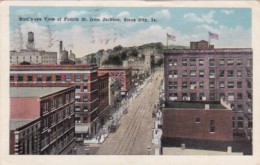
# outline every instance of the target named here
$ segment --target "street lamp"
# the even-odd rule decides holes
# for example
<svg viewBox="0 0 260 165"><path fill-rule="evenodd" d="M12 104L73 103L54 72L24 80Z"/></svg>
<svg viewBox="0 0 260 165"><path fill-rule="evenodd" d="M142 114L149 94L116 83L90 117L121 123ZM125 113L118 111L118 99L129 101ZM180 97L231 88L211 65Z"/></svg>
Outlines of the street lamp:
<svg viewBox="0 0 260 165"><path fill-rule="evenodd" d="M148 145L146 149L148 151L148 155L150 155L151 147Z"/></svg>

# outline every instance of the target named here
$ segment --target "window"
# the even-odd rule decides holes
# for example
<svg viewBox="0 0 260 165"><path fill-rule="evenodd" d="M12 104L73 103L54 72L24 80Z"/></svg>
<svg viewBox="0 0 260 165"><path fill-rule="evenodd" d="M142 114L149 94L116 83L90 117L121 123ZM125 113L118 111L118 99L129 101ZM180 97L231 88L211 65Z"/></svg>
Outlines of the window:
<svg viewBox="0 0 260 165"><path fill-rule="evenodd" d="M234 88L234 82L228 82L228 86L227 84L228 88Z"/></svg>
<svg viewBox="0 0 260 165"><path fill-rule="evenodd" d="M215 71L214 70L210 70L209 73L209 78L215 78Z"/></svg>
<svg viewBox="0 0 260 165"><path fill-rule="evenodd" d="M169 59L169 66L172 66L173 60L171 59Z"/></svg>
<svg viewBox="0 0 260 165"><path fill-rule="evenodd" d="M22 82L23 80L23 75L19 75L18 73L18 82Z"/></svg>
<svg viewBox="0 0 260 165"><path fill-rule="evenodd" d="M75 76L75 80L76 82L80 82L80 74L76 74Z"/></svg>
<svg viewBox="0 0 260 165"><path fill-rule="evenodd" d="M75 91L76 93L81 92L80 86L78 85L75 86Z"/></svg>
<svg viewBox="0 0 260 165"><path fill-rule="evenodd" d="M252 72L249 70L247 70L247 77L252 77Z"/></svg>
<svg viewBox="0 0 260 165"><path fill-rule="evenodd" d="M169 82L169 89L173 89L173 82Z"/></svg>
<svg viewBox="0 0 260 165"><path fill-rule="evenodd" d="M219 64L221 66L225 65L225 60L224 59L220 59Z"/></svg>
<svg viewBox="0 0 260 165"><path fill-rule="evenodd" d="M42 75L41 74L37 74L37 82L41 82L42 80Z"/></svg>
<svg viewBox="0 0 260 165"><path fill-rule="evenodd" d="M248 92L247 91L248 100L251 101L252 99L252 94Z"/></svg>
<svg viewBox="0 0 260 165"><path fill-rule="evenodd" d="M210 132L213 133L215 132L215 124L214 120L210 120Z"/></svg>
<svg viewBox="0 0 260 165"><path fill-rule="evenodd" d="M176 78L177 78L178 73L177 70L174 70L173 73L173 77ZM122 80L123 80L123 79L122 78Z"/></svg>
<svg viewBox="0 0 260 165"><path fill-rule="evenodd" d="M199 99L202 100L206 100L206 98L204 94L205 93L199 93Z"/></svg>
<svg viewBox="0 0 260 165"><path fill-rule="evenodd" d="M173 89L177 89L177 82L173 82Z"/></svg>
<svg viewBox="0 0 260 165"><path fill-rule="evenodd" d="M196 70L191 70L190 73L190 77L196 77Z"/></svg>
<svg viewBox="0 0 260 165"><path fill-rule="evenodd" d="M46 80L47 82L51 82L52 80L52 76L49 74L46 75Z"/></svg>
<svg viewBox="0 0 260 165"><path fill-rule="evenodd" d="M215 88L215 83L216 82L213 81L209 82L209 88Z"/></svg>
<svg viewBox="0 0 260 165"><path fill-rule="evenodd" d="M251 130L252 126L252 121L248 121L248 128L250 128Z"/></svg>
<svg viewBox="0 0 260 165"><path fill-rule="evenodd" d="M200 123L200 117L196 117L195 121L196 123Z"/></svg>
<svg viewBox="0 0 260 165"><path fill-rule="evenodd" d="M177 66L177 59L173 59L173 65L176 66Z"/></svg>
<svg viewBox="0 0 260 165"><path fill-rule="evenodd" d="M188 87L187 82L183 82L182 85L182 89L187 89L187 85Z"/></svg>
<svg viewBox="0 0 260 165"><path fill-rule="evenodd" d="M60 107L63 103L63 99L61 95L58 99L58 104Z"/></svg>
<svg viewBox="0 0 260 165"><path fill-rule="evenodd" d="M88 74L83 74L83 79L84 81L88 81Z"/></svg>
<svg viewBox="0 0 260 165"><path fill-rule="evenodd" d="M60 82L61 80L61 76L60 75L56 75L55 78L56 82Z"/></svg>
<svg viewBox="0 0 260 165"><path fill-rule="evenodd" d="M76 112L80 112L80 106L79 105L75 105L75 110Z"/></svg>
<svg viewBox="0 0 260 165"><path fill-rule="evenodd" d="M220 70L219 75L221 78L225 77L225 71L224 70Z"/></svg>
<svg viewBox="0 0 260 165"><path fill-rule="evenodd" d="M215 65L215 63L214 59L209 59L209 65L210 67L214 67Z"/></svg>
<svg viewBox="0 0 260 165"><path fill-rule="evenodd" d="M88 90L87 86L84 86L83 88L84 92L88 92Z"/></svg>
<svg viewBox="0 0 260 165"><path fill-rule="evenodd" d="M199 66L204 66L204 59L199 59Z"/></svg>
<svg viewBox="0 0 260 165"><path fill-rule="evenodd" d="M228 70L227 73L227 77L233 77L234 75L234 71L232 70Z"/></svg>
<svg viewBox="0 0 260 165"><path fill-rule="evenodd" d="M53 97L51 104L51 108L54 109L56 106L56 101Z"/></svg>
<svg viewBox="0 0 260 165"><path fill-rule="evenodd" d="M223 99L224 101L225 97L225 93L220 93L220 99Z"/></svg>
<svg viewBox="0 0 260 165"><path fill-rule="evenodd" d="M183 93L182 96L184 98L181 98L185 101L189 100L188 94L187 93Z"/></svg>
<svg viewBox="0 0 260 165"><path fill-rule="evenodd" d="M10 82L13 82L14 80L14 76L12 75L10 75Z"/></svg>
<svg viewBox="0 0 260 165"><path fill-rule="evenodd" d="M242 65L242 59L237 59L237 65L240 66Z"/></svg>
<svg viewBox="0 0 260 165"><path fill-rule="evenodd" d="M190 60L190 66L196 66L196 59L192 58Z"/></svg>
<svg viewBox="0 0 260 165"><path fill-rule="evenodd" d="M220 81L219 87L222 88L226 87L225 86L225 82L224 81Z"/></svg>
<svg viewBox="0 0 260 165"><path fill-rule="evenodd" d="M249 81L247 81L247 87L251 89L252 87L252 83Z"/></svg>
<svg viewBox="0 0 260 165"><path fill-rule="evenodd" d="M202 89L204 88L204 82L199 82L199 88Z"/></svg>
<svg viewBox="0 0 260 165"><path fill-rule="evenodd" d="M228 59L227 61L227 65L230 66L234 64L234 60L232 59Z"/></svg>
<svg viewBox="0 0 260 165"><path fill-rule="evenodd" d="M66 74L65 76L65 80L66 82L70 82L71 80L71 75L70 74Z"/></svg>
<svg viewBox="0 0 260 165"><path fill-rule="evenodd" d="M252 59L248 59L247 62L247 67L252 67Z"/></svg>
<svg viewBox="0 0 260 165"><path fill-rule="evenodd" d="M237 110L238 112L242 112L243 110L243 105L239 104L237 106Z"/></svg>
<svg viewBox="0 0 260 165"><path fill-rule="evenodd" d="M170 71L168 72L169 78L172 78L173 75L173 71ZM118 81L118 79L115 80Z"/></svg>
<svg viewBox="0 0 260 165"><path fill-rule="evenodd" d="M182 77L187 77L187 70L183 70L182 75Z"/></svg>
<svg viewBox="0 0 260 165"><path fill-rule="evenodd" d="M191 93L190 96L190 100L194 100L193 101L197 100L197 96L196 93Z"/></svg>
<svg viewBox="0 0 260 165"><path fill-rule="evenodd" d="M87 102L88 100L87 96L84 96L83 99L84 102Z"/></svg>
<svg viewBox="0 0 260 165"><path fill-rule="evenodd" d="M244 127L243 122L243 117L238 117L238 121L237 124L239 129L243 129L243 125Z"/></svg>
<svg viewBox="0 0 260 165"><path fill-rule="evenodd" d="M187 66L187 59L182 59L182 66Z"/></svg>
<svg viewBox="0 0 260 165"><path fill-rule="evenodd" d="M228 100L230 101L234 101L234 93L228 93Z"/></svg>
<svg viewBox="0 0 260 165"><path fill-rule="evenodd" d="M200 70L199 73L199 77L204 77L204 70Z"/></svg>
<svg viewBox="0 0 260 165"><path fill-rule="evenodd" d="M234 129L235 127L235 117L232 117L232 125Z"/></svg>
<svg viewBox="0 0 260 165"><path fill-rule="evenodd" d="M242 88L242 82L237 82L237 88Z"/></svg>
<svg viewBox="0 0 260 165"><path fill-rule="evenodd" d="M242 77L242 72L243 71L239 70L237 72L237 77Z"/></svg>
<svg viewBox="0 0 260 165"><path fill-rule="evenodd" d="M196 89L196 82L190 82L190 89Z"/></svg>
<svg viewBox="0 0 260 165"><path fill-rule="evenodd" d="M213 101L215 100L215 93L210 93L210 100Z"/></svg>
<svg viewBox="0 0 260 165"><path fill-rule="evenodd" d="M238 100L242 100L243 98L242 93L237 93L237 98Z"/></svg>

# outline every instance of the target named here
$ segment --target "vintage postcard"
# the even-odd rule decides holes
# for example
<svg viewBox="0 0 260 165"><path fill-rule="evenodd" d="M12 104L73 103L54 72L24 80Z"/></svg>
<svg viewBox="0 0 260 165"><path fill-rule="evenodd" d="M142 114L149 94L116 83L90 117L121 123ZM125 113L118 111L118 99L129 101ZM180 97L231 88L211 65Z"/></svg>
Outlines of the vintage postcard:
<svg viewBox="0 0 260 165"><path fill-rule="evenodd" d="M42 161L48 155L61 155L70 162L77 158L96 162L97 156L113 155L115 160L110 161L120 164L125 162L119 155L132 156L127 158L135 163L142 162L179 162L188 163L185 156L194 161L208 161L206 155L213 159L221 158L227 162L232 162L232 158L237 158L238 164L249 162L255 164L260 163L256 155L259 154L257 141L259 124L257 114L257 86L254 82L257 78L257 65L259 49L257 43L260 10L257 2L238 2L234 3L226 2L222 4L201 2L199 4L184 2L171 3L167 2L142 2L131 5L119 2L112 3L104 2L66 2L53 5L48 2L35 3L7 2L1 4L1 22L6 22L1 31L1 61L5 64L1 69L1 90L5 90L0 97L4 118L2 126L4 130L1 142L5 143L3 154L3 164L17 161L28 155L33 159L37 155L46 155L37 157L36 161Z"/></svg>

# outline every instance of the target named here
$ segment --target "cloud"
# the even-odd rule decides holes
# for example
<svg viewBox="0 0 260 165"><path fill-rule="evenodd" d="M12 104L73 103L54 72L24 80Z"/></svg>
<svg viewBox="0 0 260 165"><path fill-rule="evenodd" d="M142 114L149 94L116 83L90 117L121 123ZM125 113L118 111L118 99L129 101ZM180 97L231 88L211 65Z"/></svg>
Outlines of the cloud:
<svg viewBox="0 0 260 165"><path fill-rule="evenodd" d="M216 12L213 10L209 11L207 14L203 14L202 16L197 16L196 14L192 13L190 13L184 14L183 18L187 20L192 22L203 23L211 24L212 23L216 24L218 23L217 21L213 19L214 15Z"/></svg>
<svg viewBox="0 0 260 165"><path fill-rule="evenodd" d="M103 12L97 17L102 20L104 18L110 18L114 16L106 12Z"/></svg>
<svg viewBox="0 0 260 165"><path fill-rule="evenodd" d="M88 13L88 12L81 10L83 11L69 11L71 12L67 13L67 17L72 18L74 18Z"/></svg>
<svg viewBox="0 0 260 165"><path fill-rule="evenodd" d="M228 27L223 25L217 26L219 27L214 28L208 25L204 24L196 27L202 34L200 35L201 39L207 39L208 37L208 31L210 31L218 34L219 36L219 40L212 40L212 43L216 45L215 47L220 48L250 48L251 46L251 31L252 30L243 28L240 26L232 27Z"/></svg>
<svg viewBox="0 0 260 165"><path fill-rule="evenodd" d="M124 12L120 12L117 16L118 17L129 17L130 15L130 13L126 11L122 11Z"/></svg>
<svg viewBox="0 0 260 165"><path fill-rule="evenodd" d="M225 13L223 14L228 15L234 14L234 10L221 10L221 13Z"/></svg>
<svg viewBox="0 0 260 165"><path fill-rule="evenodd" d="M151 16L151 17L156 18L167 18L167 19L171 17L171 15L168 9L163 9L159 11L157 11L152 15Z"/></svg>

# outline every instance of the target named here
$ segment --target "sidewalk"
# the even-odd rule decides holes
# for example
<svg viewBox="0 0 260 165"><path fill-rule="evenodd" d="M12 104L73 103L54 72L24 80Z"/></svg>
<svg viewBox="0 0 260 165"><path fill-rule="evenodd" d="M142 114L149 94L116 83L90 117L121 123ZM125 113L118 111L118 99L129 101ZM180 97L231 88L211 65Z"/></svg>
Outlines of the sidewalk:
<svg viewBox="0 0 260 165"><path fill-rule="evenodd" d="M162 115L162 111L161 113L159 109L158 112L157 111L155 121L154 125L155 125L153 132L153 135L152 144L156 145L155 146L155 155L160 155L161 143L162 129L161 129L157 127L162 124L161 119Z"/></svg>

